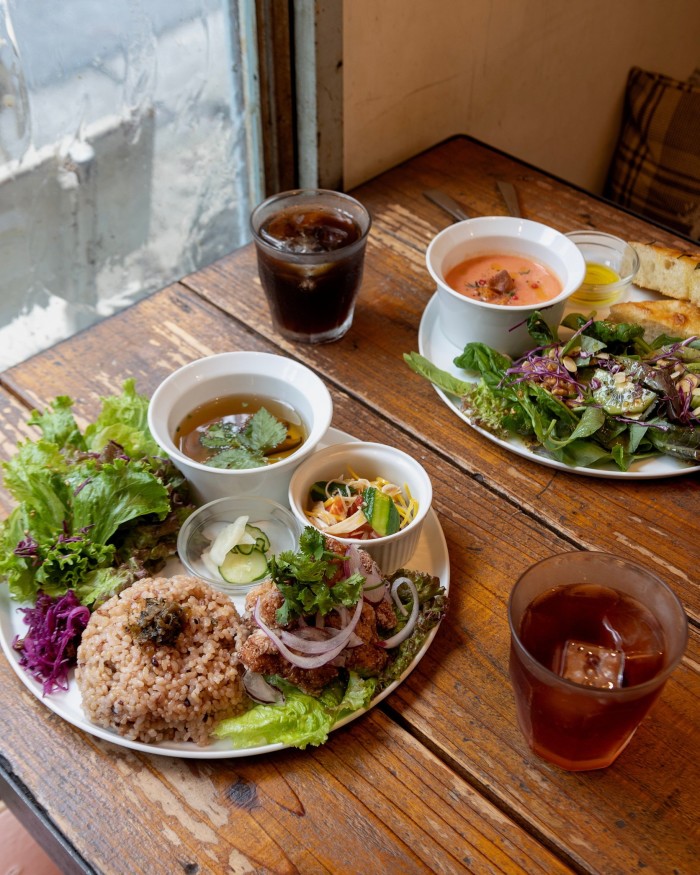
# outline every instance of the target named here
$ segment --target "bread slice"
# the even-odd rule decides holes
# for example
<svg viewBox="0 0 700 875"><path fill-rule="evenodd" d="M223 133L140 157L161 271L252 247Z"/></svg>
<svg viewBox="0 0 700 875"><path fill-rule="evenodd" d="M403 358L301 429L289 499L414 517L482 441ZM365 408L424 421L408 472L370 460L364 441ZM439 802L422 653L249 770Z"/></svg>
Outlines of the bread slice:
<svg viewBox="0 0 700 875"><path fill-rule="evenodd" d="M615 304L610 307L609 320L619 323L623 322L641 325L644 329L644 338L649 342L662 334L685 339L696 335L700 336L700 307L685 301L669 299L650 301L631 301Z"/></svg>
<svg viewBox="0 0 700 875"><path fill-rule="evenodd" d="M700 252L673 248L656 243L629 242L637 252L640 259L640 268L633 282L640 287L657 291L672 298L690 301L700 306Z"/></svg>

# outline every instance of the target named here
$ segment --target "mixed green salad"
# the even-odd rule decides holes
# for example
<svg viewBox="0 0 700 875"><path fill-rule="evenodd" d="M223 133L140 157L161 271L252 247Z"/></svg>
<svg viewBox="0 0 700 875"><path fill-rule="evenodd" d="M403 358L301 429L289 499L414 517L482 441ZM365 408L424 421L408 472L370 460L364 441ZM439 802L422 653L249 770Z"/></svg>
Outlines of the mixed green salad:
<svg viewBox="0 0 700 875"><path fill-rule="evenodd" d="M637 460L665 454L690 462L700 462L700 338L681 340L663 335L647 344L641 326L599 320L572 313L561 324L571 335L563 341L556 337L538 312L527 321L534 348L516 361L483 344L470 342L453 362L459 368L479 376L476 381L462 380L414 352L403 356L409 367L444 391L460 398L461 408L470 422L501 438L520 437L532 450L574 467L587 467L613 462L624 472Z"/></svg>
<svg viewBox="0 0 700 875"><path fill-rule="evenodd" d="M81 604L94 607L138 579L156 572L175 551L178 529L194 508L185 479L159 449L147 426L148 399L136 392L134 380L125 381L121 395L105 397L98 418L81 432L72 411L72 399L59 395L44 413L34 412L29 421L40 429L41 437L19 443L15 456L3 464L4 486L19 504L0 525L0 574L6 578L12 599L35 602L40 591L55 598L72 590Z"/></svg>

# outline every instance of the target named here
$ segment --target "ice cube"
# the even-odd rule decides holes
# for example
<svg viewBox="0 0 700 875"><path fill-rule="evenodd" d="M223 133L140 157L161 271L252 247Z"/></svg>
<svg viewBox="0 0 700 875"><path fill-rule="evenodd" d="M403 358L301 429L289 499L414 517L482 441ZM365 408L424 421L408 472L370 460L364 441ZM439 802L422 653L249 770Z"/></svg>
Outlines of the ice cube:
<svg viewBox="0 0 700 875"><path fill-rule="evenodd" d="M565 643L562 651L558 673L561 677L581 685L603 689L618 689L622 687L625 658L624 652L597 645L569 639Z"/></svg>

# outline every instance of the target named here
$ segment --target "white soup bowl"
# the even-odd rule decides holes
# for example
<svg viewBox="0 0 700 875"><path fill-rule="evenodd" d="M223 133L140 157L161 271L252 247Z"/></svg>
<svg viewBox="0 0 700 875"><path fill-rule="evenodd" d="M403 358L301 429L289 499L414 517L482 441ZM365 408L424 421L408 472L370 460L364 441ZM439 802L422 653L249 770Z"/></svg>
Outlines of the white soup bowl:
<svg viewBox="0 0 700 875"><path fill-rule="evenodd" d="M296 467L316 449L329 428L333 410L331 397L322 380L307 367L286 357L260 352L245 351L216 354L194 361L177 370L163 381L152 396L148 412L148 425L155 440L190 483L197 501L201 504L223 497L246 496L262 496L286 504L289 483ZM194 460L180 451L174 440L175 431L189 413L206 402L230 395L253 395L271 398L288 404L300 415L306 427L307 438L296 451L284 459L259 468L229 470L211 467Z"/></svg>
<svg viewBox="0 0 700 875"><path fill-rule="evenodd" d="M538 309L555 334L568 299L580 286L585 274L585 261L578 247L563 234L552 228L530 220L501 216L490 216L466 220L447 227L432 240L427 249L426 260L429 273L437 285L439 325L445 337L461 350L469 342L480 342L510 356L519 356L535 345L527 330L527 318ZM563 288L555 298L540 304L506 305L483 302L461 294L447 285L445 278L451 269L467 259L494 254L521 256L538 262L555 274Z"/></svg>

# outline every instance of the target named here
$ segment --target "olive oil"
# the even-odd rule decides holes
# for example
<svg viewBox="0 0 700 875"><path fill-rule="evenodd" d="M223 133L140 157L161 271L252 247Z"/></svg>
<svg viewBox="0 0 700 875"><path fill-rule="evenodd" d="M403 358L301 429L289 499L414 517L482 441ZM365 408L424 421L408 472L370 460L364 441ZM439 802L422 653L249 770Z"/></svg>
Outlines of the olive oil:
<svg viewBox="0 0 700 875"><path fill-rule="evenodd" d="M580 288L572 295L571 300L575 302L605 306L612 304L616 300L620 290L617 286L621 279L620 275L612 268L604 264L593 262L587 262L584 280Z"/></svg>
<svg viewBox="0 0 700 875"><path fill-rule="evenodd" d="M607 285L621 281L618 273L608 266L596 263L587 263L584 281L584 285Z"/></svg>

